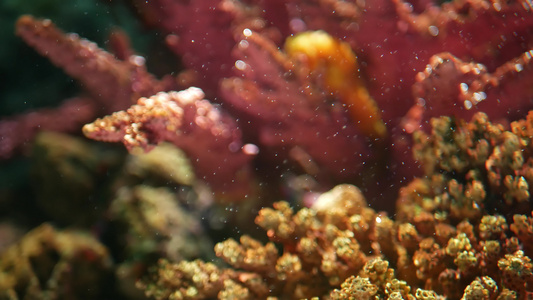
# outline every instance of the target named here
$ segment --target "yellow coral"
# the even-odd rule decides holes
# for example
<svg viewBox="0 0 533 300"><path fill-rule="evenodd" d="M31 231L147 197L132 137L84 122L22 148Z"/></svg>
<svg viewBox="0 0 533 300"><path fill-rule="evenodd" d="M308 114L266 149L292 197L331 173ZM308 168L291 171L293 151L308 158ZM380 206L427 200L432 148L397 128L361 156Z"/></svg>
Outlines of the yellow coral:
<svg viewBox="0 0 533 300"><path fill-rule="evenodd" d="M357 62L357 58L347 43L335 39L324 31L313 31L301 33L293 37L288 38L285 44L285 50L289 57L294 58L303 56L306 64L311 72L315 71L324 72L324 82L326 90L331 93L338 95L340 99L347 107L353 121L358 122L360 128L365 135L376 137L384 137L386 134L386 128L377 105L368 92L364 85L360 80L359 69Z"/></svg>

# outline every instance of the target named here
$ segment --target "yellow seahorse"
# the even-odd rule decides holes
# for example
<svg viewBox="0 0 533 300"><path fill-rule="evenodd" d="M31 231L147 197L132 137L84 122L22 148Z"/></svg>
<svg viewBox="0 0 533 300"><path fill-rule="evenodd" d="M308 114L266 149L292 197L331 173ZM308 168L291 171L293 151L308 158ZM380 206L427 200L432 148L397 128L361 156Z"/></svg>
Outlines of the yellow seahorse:
<svg viewBox="0 0 533 300"><path fill-rule="evenodd" d="M380 111L375 101L369 94L360 78L359 69L357 61L357 57L348 44L334 38L324 31L308 31L296 35L287 39L284 48L289 58L294 59L301 55L305 56L305 62L312 73L315 70L321 70L325 72L324 79L325 88L328 92L338 96L347 107L352 120L357 123L361 131L368 136L378 138L382 138L386 136L387 132L386 127L382 119Z"/></svg>

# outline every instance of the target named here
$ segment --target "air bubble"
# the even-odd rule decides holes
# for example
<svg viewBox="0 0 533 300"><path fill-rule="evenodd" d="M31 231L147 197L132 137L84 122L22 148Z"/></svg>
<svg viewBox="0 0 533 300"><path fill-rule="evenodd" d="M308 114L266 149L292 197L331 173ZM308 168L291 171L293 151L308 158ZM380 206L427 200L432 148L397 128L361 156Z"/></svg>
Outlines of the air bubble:
<svg viewBox="0 0 533 300"><path fill-rule="evenodd" d="M245 144L242 148L243 152L248 155L257 155L259 152L259 147L254 144L248 143L250 144Z"/></svg>
<svg viewBox="0 0 533 300"><path fill-rule="evenodd" d="M480 102L486 99L486 93L484 92L477 92L473 94L473 98L476 102Z"/></svg>
<svg viewBox="0 0 533 300"><path fill-rule="evenodd" d="M434 27L433 25L428 27L428 32L429 30L430 35L434 36L438 36L439 32L439 30L435 25Z"/></svg>
<svg viewBox="0 0 533 300"><path fill-rule="evenodd" d="M242 71L242 70L246 69L247 65L244 61L240 60L238 60L235 62L235 66L237 69Z"/></svg>
<svg viewBox="0 0 533 300"><path fill-rule="evenodd" d="M467 84L465 83L461 83L460 86L461 91L464 93L466 93L467 92L469 88Z"/></svg>

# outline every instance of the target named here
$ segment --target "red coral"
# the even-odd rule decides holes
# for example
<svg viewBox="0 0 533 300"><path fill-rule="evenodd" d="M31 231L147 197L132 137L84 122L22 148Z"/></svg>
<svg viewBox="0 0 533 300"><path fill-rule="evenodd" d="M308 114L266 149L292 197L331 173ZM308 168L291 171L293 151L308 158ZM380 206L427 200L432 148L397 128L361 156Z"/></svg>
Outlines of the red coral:
<svg viewBox="0 0 533 300"><path fill-rule="evenodd" d="M410 141L405 132L410 133L432 117L447 114L463 116L464 105L452 105L460 101L445 90L439 89L451 97L444 99L436 96L435 104L429 99L422 100L412 93L412 87L416 82L416 75L426 69L432 56L446 52L465 61L484 64L489 73L504 65L499 72L507 74L503 82L490 90L491 97L478 110L489 111L495 119L521 118L529 106L533 91L527 87L531 75L513 74L509 67L515 67L514 60L520 60L532 49L533 23L531 2L526 0L507 2L503 3L483 0L456 0L439 5L436 1L417 1L387 0L352 2L324 0L292 1L288 5L290 23L294 32L320 29L348 42L359 56L363 76L366 80L369 92L382 110L383 118L392 134L390 158L390 168L396 168L394 182L420 174L410 155ZM432 87L451 87L453 92L460 89L460 82L451 74ZM507 115L508 104L520 109L519 115ZM522 73L530 74L529 60L523 67ZM426 114L432 105L445 106L445 110L435 109ZM447 85L450 77L456 84ZM499 98L503 99L503 104L496 104ZM472 112L467 112L466 117L471 116ZM473 86L472 92L478 92Z"/></svg>
<svg viewBox="0 0 533 300"><path fill-rule="evenodd" d="M51 109L42 109L26 114L6 119L0 121L0 159L6 159L12 157L19 151L25 152L32 143L33 139L37 132L45 130L64 132L74 132L79 129L81 125L91 120L95 117L97 109L93 99L86 97L77 97L66 101L58 107Z"/></svg>
<svg viewBox="0 0 533 300"><path fill-rule="evenodd" d="M360 1L355 3L331 0L281 1L230 1L222 0L180 1L159 0L154 1L132 1L147 23L167 34L166 42L183 60L189 74L196 74L194 82L208 89L209 98L220 102L238 121L246 141L255 143L260 147L263 165L277 164L271 172L283 172L294 167L315 177L323 188L339 181L350 181L364 186L371 199L384 199L397 190L398 184L420 173L411 156L409 133L423 125L430 117L444 113L466 118L475 110L484 110L497 120L518 117L507 115L511 108L528 109L533 92L528 86L531 76L531 56L533 23L531 3L526 0L502 3L483 0L457 0L440 5L428 0L410 4L399 0ZM109 111L116 111L137 96L149 96L176 86L168 80L157 81L145 71L138 57L127 61L117 61L91 44L61 34L47 22L41 23L24 16L18 24L20 35L85 84L92 94L115 102L104 101ZM301 70L307 66L296 58L288 58L277 47L289 34L318 28L348 43L357 55L361 71L345 73L337 79L347 84L332 85L343 87L357 81L366 84L359 90L369 94L377 102L376 118L381 114L390 136L377 138L362 133L363 126L346 111L354 112L362 102L342 102L345 92L326 89L334 82L320 66L315 70ZM504 183L519 192L521 184L517 178L510 178ZM522 197L514 194L507 197Z"/></svg>
<svg viewBox="0 0 533 300"><path fill-rule="evenodd" d="M207 0L199 1L190 1L180 0L176 1L164 0L148 1L130 0L147 24L157 28L168 35L166 41L169 48L181 57L186 67L193 70L198 74L195 84L204 89L210 94L218 89L219 79L232 76L234 60L231 55L231 51L235 44L233 33L236 27L242 27L244 22L256 28L264 27L264 22L247 22L257 12L251 15L243 5L236 1Z"/></svg>
<svg viewBox="0 0 533 300"><path fill-rule="evenodd" d="M66 34L56 28L50 20L38 20L28 16L23 16L17 21L16 33L40 53L50 59L55 65L64 69L67 74L80 81L91 95L103 105L102 113L109 113L127 108L139 97L152 95L158 92L170 89L173 85L168 78L166 81L159 81L146 71L143 57L131 56L125 61L118 60L109 53L101 49L97 45L74 34Z"/></svg>
<svg viewBox="0 0 533 300"><path fill-rule="evenodd" d="M140 98L137 104L125 111L121 111L87 125L84 128L84 132L88 137L98 140L113 142L123 142L128 149L141 148L147 150L162 141L168 141L183 149L190 156L199 177L204 179L215 191L230 194L235 197L244 196L249 190L250 170L249 161L256 153L256 147L252 145L242 145L240 131L233 119L215 107L204 98L203 92L198 88L190 88L181 92L159 93L149 98Z"/></svg>
<svg viewBox="0 0 533 300"><path fill-rule="evenodd" d="M492 119L505 119L510 120L523 115L526 110L530 108L530 103L526 101L517 101L517 99L528 99L531 95L529 84L533 78L533 64L532 60L533 50L524 53L518 57L496 68L491 74L485 65L472 62L464 62L449 53L438 54L432 57L425 71L418 74L417 81L413 87L415 98L419 99L419 104L424 111L423 120L419 120L420 125L428 124L430 118L445 115L452 115L468 120L478 111L483 111ZM411 109L419 109L417 106Z"/></svg>
<svg viewBox="0 0 533 300"><path fill-rule="evenodd" d="M113 55L97 47L97 45L74 34L66 34L56 28L50 20L39 20L29 16L21 16L16 25L16 33L40 53L48 58L57 66L63 68L66 73L81 82L90 96L82 97L68 100L58 108L38 110L0 122L1 141L0 148L0 158L8 158L14 155L18 149L23 149L26 144L30 144L37 131L46 130L68 132L73 132L80 129L83 124L100 115L114 112L128 107L139 97L152 95L158 92L174 88L176 85L170 75L160 81L147 72L144 63L144 58L134 55L129 56L124 61L116 59ZM129 52L123 49L124 53Z"/></svg>
<svg viewBox="0 0 533 300"><path fill-rule="evenodd" d="M319 0L290 1L289 12L294 24L305 24L303 30L314 29L321 29L349 42L365 63L363 67L369 82L369 91L384 111L384 120L396 123L412 104L410 87L414 84L416 74L424 69L433 55L446 51L459 58L485 64L490 72L496 68L533 47L531 43L533 19L531 2L524 0L505 3L482 0L457 0L439 5L433 1L417 1L408 3L401 0L383 0L350 4L339 1ZM302 29L294 27L293 30Z"/></svg>
<svg viewBox="0 0 533 300"><path fill-rule="evenodd" d="M343 106L327 103L324 99L327 93L318 89L312 80L299 72L292 61L279 51L273 43L259 34L246 31L235 51L242 71L242 77L234 77L223 81L221 92L228 104L240 115L253 124L251 135L256 135L260 146L265 146L269 159L281 162L289 157L308 173L322 179L332 176L344 180L353 179L360 175L364 163L370 161L370 151L367 145L361 142L365 135L352 123Z"/></svg>

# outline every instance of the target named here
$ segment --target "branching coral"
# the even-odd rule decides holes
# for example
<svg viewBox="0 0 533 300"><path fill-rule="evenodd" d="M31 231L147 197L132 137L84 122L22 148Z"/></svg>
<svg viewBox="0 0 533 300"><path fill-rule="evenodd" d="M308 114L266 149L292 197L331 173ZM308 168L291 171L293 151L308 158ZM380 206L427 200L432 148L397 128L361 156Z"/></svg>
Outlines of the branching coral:
<svg viewBox="0 0 533 300"><path fill-rule="evenodd" d="M193 287L200 292L188 298L184 296L180 299L204 299L203 286L209 285L210 295L225 299L222 295L228 294L226 281L230 279L246 289L250 296L243 299L255 299L270 296L283 295L287 298L303 298L326 293L330 285L338 285L352 274L362 269L367 258L363 249L359 249L354 232L348 229L353 226L348 219L350 213L366 211L369 224L364 229L360 228L357 234L368 237L375 226L375 220L370 220L375 212L365 208L366 204L359 190L352 186L340 186L317 201L317 205L327 205L324 201L333 201L338 210L328 210L302 209L296 215L286 202L277 202L274 209L266 208L261 211L256 219L256 223L266 230L271 241L281 242L284 246L284 253L280 254L272 242L264 245L248 236L242 236L239 243L233 240L228 240L215 246L215 253L237 270L223 269L210 265L211 271L205 276L205 280L215 280L219 283L209 283L199 278L200 282L194 282ZM151 280L146 281L141 285L146 287L149 294L154 294L156 290L163 297L156 297L164 300L172 294L173 287L177 290L191 289L190 284L182 285L178 281L187 264L170 265L161 261L158 273L172 272L170 276L165 276L166 284L161 276L155 273L155 285L150 284ZM201 268L206 265L198 261L190 263ZM345 205L350 208L346 211L341 210ZM343 222L334 225L338 221Z"/></svg>
<svg viewBox="0 0 533 300"><path fill-rule="evenodd" d="M166 35L166 45L181 58L185 66L195 74L192 79L193 85L198 86L205 90L210 94L218 89L219 80L232 75L232 68L234 61L231 55L231 51L235 44L233 37L234 30L241 31L246 27L259 30L265 27L265 22L259 16L259 8L254 9L239 1L204 0L200 1L171 1L167 0L145 1L131 0L131 2L144 21L150 26L158 29Z"/></svg>
<svg viewBox="0 0 533 300"><path fill-rule="evenodd" d="M525 253L529 256L533 256L533 217L529 216L521 215L517 215L513 216L514 222L510 228L513 232L520 240L524 241L524 245L523 249Z"/></svg>
<svg viewBox="0 0 533 300"><path fill-rule="evenodd" d="M344 180L365 185L365 191L373 199L384 192L371 184L379 176L397 188L396 180L403 180L417 173L409 154L410 144L406 135L424 124L431 117L444 112L459 116L471 114L472 109L465 114L464 105L449 105L445 103L467 102L495 118L507 118L503 109L493 110L493 102L509 109L510 99L526 99L532 94L526 85L530 76L531 4L525 1L493 5L484 0L456 1L441 5L382 0L370 3L349 3L334 1L279 1L268 3L261 1L224 1L206 0L192 2L176 1L131 1L146 23L167 34L166 42L183 60L189 74L196 74L190 82L205 88L209 98L221 102L237 122L245 141L257 144L260 150L259 161L263 164L275 164L281 173L293 167L315 177L323 188ZM120 109L139 96L148 96L177 87L176 81L169 76L159 82L146 72L141 57L132 56L119 61L77 37L63 35L50 24L23 17L18 24L19 35L84 84L94 98L102 98L107 112ZM308 38L308 32L289 39L290 34L303 32L310 29L319 30L322 42L315 44L325 55L314 56L297 49L297 45ZM428 84L439 88L448 84L448 78L455 78L448 93L434 95ZM497 28L496 39L487 36L482 29L490 26ZM468 64L473 66L465 75L473 81L457 82ZM489 73L473 74L474 70L485 70L480 64L485 64ZM200 170L201 177L220 170ZM276 49L285 39L287 45L283 51ZM509 181L508 185L521 186L521 181ZM529 106L528 101L520 100L523 110ZM463 100L456 91L467 91ZM411 89L416 80L415 93L411 96ZM192 21L190 11L194 11L196 19ZM477 105L478 100L486 96L485 100ZM509 26L497 26L506 21ZM425 70L425 75L414 76ZM385 139L385 132L392 133ZM446 110L437 109L444 105Z"/></svg>
<svg viewBox="0 0 533 300"><path fill-rule="evenodd" d="M410 184L399 208L411 221L418 208L432 212L438 211L445 216L460 221L465 218L472 219L480 219L485 211L497 210L507 215L517 212L524 213L530 209L530 183L533 178L530 177L532 160L529 148L531 136L524 135L527 125L533 121L533 114L529 114L527 119L512 123L510 131L506 131L503 125L490 122L485 114L477 113L470 122L444 117L432 120L432 132L429 136L420 131L414 134L415 143L414 150L415 158L419 160L425 168L427 178L420 179ZM415 191L416 195L406 194Z"/></svg>
<svg viewBox="0 0 533 300"><path fill-rule="evenodd" d="M205 97L201 89L195 88L190 88L180 92L160 93L149 98L140 98L137 105L133 106L126 111L122 111L89 124L84 127L84 133L94 139L106 141L122 141L129 150L137 148L149 150L155 145L163 141L168 141L183 149L191 158L198 176L208 182L216 192L225 193L233 193L232 197L243 197L249 190L248 184L250 167L248 163L257 151L255 145L242 145L241 138L241 133L236 123L229 117L206 100L201 100Z"/></svg>
<svg viewBox="0 0 533 300"><path fill-rule="evenodd" d="M401 236L398 228L405 227L407 223L390 221L387 217L368 208L359 190L353 186L342 185L319 197L314 207L301 209L296 213L284 202L274 203L274 209L268 208L261 209L255 223L265 229L271 242L264 245L248 236L242 236L240 242L230 239L215 246L215 253L233 268L227 269L199 261L171 264L163 260L152 270L151 275L141 282L140 286L157 299L204 299L213 297L247 299L296 299L316 297L323 299L445 299L472 299L477 295L494 298L503 297L511 291L522 300L532 290L531 259L518 249L529 240L509 236L505 219L498 215L486 215L482 220L459 223L452 234L418 233L414 228L410 230L414 238L420 241L416 246ZM432 226L447 224L451 219L433 220ZM282 249L279 253L272 242L280 243Z"/></svg>
<svg viewBox="0 0 533 300"><path fill-rule="evenodd" d="M173 87L169 77L164 81L160 81L147 72L143 57L131 55L126 61L117 60L112 54L100 49L97 45L74 34L65 34L54 26L50 20L37 20L29 16L23 16L17 22L16 33L39 52L48 58L59 67L63 68L67 74L80 81L95 100L104 106L98 109L105 113L109 113L126 108L132 104L139 97L152 95L159 91L163 91Z"/></svg>
<svg viewBox="0 0 533 300"><path fill-rule="evenodd" d="M491 172L512 175L523 169L509 153L521 152L526 156L530 138L523 134L531 123L531 115L511 125L512 131L506 131L502 125L490 123L484 114L477 114L471 122L457 122L445 117L433 121L434 128L430 137L422 132L416 133L415 153L426 168L427 176L416 179L402 190L395 221L369 208L361 192L353 186L341 185L321 195L311 207L294 211L287 202L276 202L273 208L263 208L254 221L264 229L271 243L263 244L245 235L239 242L231 239L215 245L215 253L230 265L232 269L216 268L218 288L210 294L224 300L232 293L225 281L228 277L240 287L244 299L275 297L279 299L296 299L318 297L328 299L477 299L503 299L509 297L526 299L533 289L530 257L524 251L531 252L531 217L521 214L531 211L531 202L517 197L503 202L507 194L504 184L494 185L490 182ZM162 283L158 274L152 272L152 279L146 278L141 285L151 294L159 290L164 295L170 295L172 290L181 287ZM471 189L463 189L461 181L467 181L471 173L476 173L485 196L476 198L479 202L471 202L475 194ZM270 289L268 294L242 280L251 276ZM157 272L168 272L172 265L162 262ZM202 283L197 282L192 285L200 291ZM523 143L508 143L520 137ZM281 251L277 250L273 243L279 243ZM204 299L200 296L181 299ZM522 161L528 161L530 157L524 156Z"/></svg>
<svg viewBox="0 0 533 300"><path fill-rule="evenodd" d="M415 121L421 126L428 122L430 118L443 115L452 115L467 120L471 118L476 112L483 111L492 119L506 118L511 119L524 115L524 110L529 109L529 105L524 102L517 103L516 99L523 99L525 95L520 93L529 90L527 82L530 82L533 77L533 70L531 66L533 51L530 50L500 66L499 66L490 74L485 65L472 62L465 62L448 53L444 53L432 56L425 70L417 75L416 82L413 87L414 95L418 100L419 105L413 106L412 110L424 110L424 115L422 119L413 121L409 126L411 131Z"/></svg>
<svg viewBox="0 0 533 300"><path fill-rule="evenodd" d="M1 137L0 156L9 157L33 136L36 129L70 130L86 118L110 114L84 127L84 133L92 139L124 143L129 151L149 150L165 140L185 150L197 178L208 183L217 200L264 199L267 192L276 193L286 173L308 174L316 193L341 182L358 183L363 191L347 183L306 202L309 207L294 209L287 201L260 210L254 222L266 232L267 244L248 234L216 244L215 253L225 264L166 260L180 257L167 254L174 233L187 237L191 230L178 231L172 218L184 218L168 190L142 186L123 188L111 206L108 217L114 222L131 228L124 234L137 236L122 254L146 242L152 245L139 256L164 256L137 285L157 299L298 299L316 297L327 299L525 299L533 292L531 254L531 206L531 144L533 117L510 123L530 110L533 36L532 3L528 0L511 1L457 0L439 4L429 0L410 3L394 0L344 2L335 0L239 1L217 0L180 1L130 1L146 23L164 33L166 44L182 59L185 68L158 80L146 71L143 58L124 48L115 57L73 34L64 34L49 22L23 16L17 24L17 34L82 84L89 96L67 103L56 111L37 113L34 118L23 116L0 122L0 132L20 130ZM368 207L367 198L375 208L377 199L390 204L399 186L423 170L425 174L402 189L394 218ZM64 126L45 120L71 113ZM420 168L412 161L410 135L413 131L415 156ZM170 186L182 185L186 179L167 179ZM129 173L117 186L135 177ZM252 198L254 190L266 193ZM172 165L160 169L173 173ZM488 117L503 123L489 123ZM256 186L256 179L265 179Z"/></svg>
<svg viewBox="0 0 533 300"><path fill-rule="evenodd" d="M292 161L301 169L325 183L331 179L344 180L358 180L365 163L374 166L362 127L369 129L373 126L367 119L352 120L345 107L329 95L329 91L315 79L320 79L324 71L320 66L313 77L309 77L309 66L298 65L296 60L290 59L285 52L279 51L273 43L260 34L250 31L245 31L236 50L240 70L243 78L235 77L224 80L221 84L221 92L227 101L255 130L249 134L257 137L263 158L274 161L285 168L291 167L285 161ZM375 172L368 167L368 177ZM337 50L329 48L328 53ZM363 88L358 82L356 88ZM245 133L250 129L243 128ZM357 80L351 76L349 80ZM360 139L365 139L363 144Z"/></svg>
<svg viewBox="0 0 533 300"><path fill-rule="evenodd" d="M44 130L63 132L73 132L79 129L80 125L92 120L96 114L96 108L92 100L87 97L79 97L67 100L60 106L54 109L44 109L24 115L7 118L0 121L0 134L1 138L0 149L0 158L5 159L15 155L19 151L27 153L34 138L39 131ZM59 118L63 122L56 122Z"/></svg>
<svg viewBox="0 0 533 300"><path fill-rule="evenodd" d="M390 1L386 0L349 3L340 1L308 0L306 1L289 1L289 14L294 20L293 24L300 24L308 30L323 30L348 42L363 57L366 64L362 69L370 80L369 91L383 111L385 122L398 121L398 116L403 116L416 98L411 97L411 87L415 82L416 74L424 70L431 57L446 52L461 59L485 65L490 72L507 62L531 50L531 42L532 6L530 1L514 1L505 3L480 0L461 0L439 4L433 1L409 2L398 0ZM461 110L462 106L450 108L455 113ZM443 85L449 81L449 77L441 79ZM395 107L396 111L388 110L389 107Z"/></svg>
<svg viewBox="0 0 533 300"><path fill-rule="evenodd" d="M89 95L68 100L55 110L45 109L34 112L26 116L20 116L0 121L0 131L2 135L2 142L0 146L0 158L8 158L12 156L26 144L30 144L36 132L43 130L72 132L79 129L81 125L98 116L126 108L141 96L149 96L161 91L165 91L177 87L174 81L169 75L162 80L158 80L146 71L144 58L134 55L130 56L124 61L117 59L111 54L97 47L97 45L74 34L66 34L56 28L50 20L37 20L29 16L22 16L17 23L17 34L67 73L81 82ZM63 122L56 122L61 118Z"/></svg>

